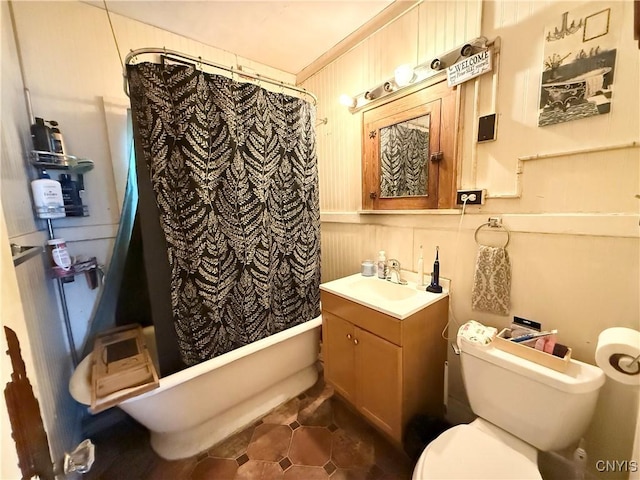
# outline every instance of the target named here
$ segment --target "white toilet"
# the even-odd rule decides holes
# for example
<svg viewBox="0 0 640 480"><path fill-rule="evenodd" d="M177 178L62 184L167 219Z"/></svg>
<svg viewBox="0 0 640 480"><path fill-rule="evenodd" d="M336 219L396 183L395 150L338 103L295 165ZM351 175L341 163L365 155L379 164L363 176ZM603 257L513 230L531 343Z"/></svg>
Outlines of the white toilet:
<svg viewBox="0 0 640 480"><path fill-rule="evenodd" d="M491 345L483 346L471 343L459 336L457 342L461 351L462 373L471 408L478 418L470 424L456 426L446 431L428 445L419 458L413 473L413 480L440 479L541 479L537 464L537 451L558 450L576 444L587 428L595 408L599 391L605 380L604 373L597 367L571 359L567 372L561 373L498 349Z"/></svg>

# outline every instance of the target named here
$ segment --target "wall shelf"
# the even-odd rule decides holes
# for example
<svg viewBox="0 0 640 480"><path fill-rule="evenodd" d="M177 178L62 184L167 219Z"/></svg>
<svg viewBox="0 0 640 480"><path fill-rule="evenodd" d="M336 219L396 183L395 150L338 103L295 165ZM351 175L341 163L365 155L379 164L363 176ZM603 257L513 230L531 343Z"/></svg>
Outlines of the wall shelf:
<svg viewBox="0 0 640 480"><path fill-rule="evenodd" d="M94 256L87 261L74 263L69 270L63 271L52 269L50 275L56 282L61 305L64 322L70 347L73 365L77 366L79 362L70 320L65 292L62 284L74 281L76 275L84 272L91 289L97 287L97 263ZM29 160L32 166L40 170L57 170L76 175L80 190L84 190L83 174L90 171L94 168L93 160L48 151L32 150L29 155ZM38 218L43 218L42 214L59 214L64 213L66 217L83 217L89 215L88 208L85 204L75 205L65 204L64 207L34 209ZM45 216L50 240L55 238L52 219ZM14 265L17 265L16 261L25 261L16 259L14 254ZM35 246L33 250L39 250ZM39 248L40 253L44 250Z"/></svg>
<svg viewBox="0 0 640 480"><path fill-rule="evenodd" d="M30 153L30 161L31 165L39 169L46 170L57 170L76 175L83 191L84 189L83 174L90 171L94 168L94 162L89 159L81 158L69 155L45 151L33 150ZM65 217L84 217L89 216L89 210L87 205L69 205L65 204L64 207L47 207L35 208L35 212L39 218L46 218L50 214L65 214Z"/></svg>
<svg viewBox="0 0 640 480"><path fill-rule="evenodd" d="M81 158L70 155L34 150L30 151L30 161L33 166L40 168L46 169L67 170L71 173L82 174L94 169L94 162L89 159Z"/></svg>
<svg viewBox="0 0 640 480"><path fill-rule="evenodd" d="M70 266L68 270L65 270L59 267L53 268L51 270L51 278L63 278L70 277L84 273L94 270L98 268L96 257L92 257L87 260L81 261L74 263Z"/></svg>

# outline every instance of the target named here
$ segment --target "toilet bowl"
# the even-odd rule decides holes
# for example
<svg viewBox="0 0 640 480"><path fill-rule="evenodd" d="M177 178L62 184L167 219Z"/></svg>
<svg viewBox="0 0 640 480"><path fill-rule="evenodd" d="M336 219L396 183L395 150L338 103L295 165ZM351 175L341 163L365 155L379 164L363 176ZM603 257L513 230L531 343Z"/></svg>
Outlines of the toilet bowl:
<svg viewBox="0 0 640 480"><path fill-rule="evenodd" d="M571 359L565 372L561 373L494 347L491 343L485 344L471 341L462 335L465 324L460 328L457 341L461 357L462 375L471 410L479 417L470 424L456 426L444 432L426 447L415 466L412 480L443 479L542 479L537 463L538 451L557 451L576 444L587 429L594 412L600 388L604 383L604 373L597 367Z"/></svg>
<svg viewBox="0 0 640 480"><path fill-rule="evenodd" d="M414 469L412 480L443 479L477 479L496 480L503 479L513 480L515 474L518 479L542 480L537 465L537 450L519 439L479 418L470 424L458 425L444 432L427 446L421 455Z"/></svg>

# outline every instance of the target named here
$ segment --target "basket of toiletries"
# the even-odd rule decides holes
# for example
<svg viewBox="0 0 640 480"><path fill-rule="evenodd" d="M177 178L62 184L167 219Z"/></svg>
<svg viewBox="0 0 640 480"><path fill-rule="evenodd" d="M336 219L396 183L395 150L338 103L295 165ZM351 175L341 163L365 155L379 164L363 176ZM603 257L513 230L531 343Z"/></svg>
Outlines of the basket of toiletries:
<svg viewBox="0 0 640 480"><path fill-rule="evenodd" d="M560 372L565 372L569 365L572 353L571 348L565 346L561 344L556 343L554 335L545 335L544 332L532 332L529 334L512 337L512 329L508 328L504 328L495 337L493 343L496 348Z"/></svg>

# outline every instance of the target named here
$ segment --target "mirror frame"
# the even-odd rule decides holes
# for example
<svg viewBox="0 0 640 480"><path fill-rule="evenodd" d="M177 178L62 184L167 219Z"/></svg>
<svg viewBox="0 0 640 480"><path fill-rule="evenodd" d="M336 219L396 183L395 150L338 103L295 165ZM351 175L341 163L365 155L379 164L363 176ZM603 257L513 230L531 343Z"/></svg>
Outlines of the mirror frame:
<svg viewBox="0 0 640 480"><path fill-rule="evenodd" d="M362 134L362 210L413 210L453 208L455 204L458 163L457 152L460 106L460 87L448 87L446 79L433 80L429 83L410 88L401 96L395 95L387 101L363 111ZM429 195L388 198L380 198L380 164L379 160L380 138L380 129L395 124L427 114L431 114L429 148L430 156L440 151L442 155L434 166L430 159L429 172Z"/></svg>

